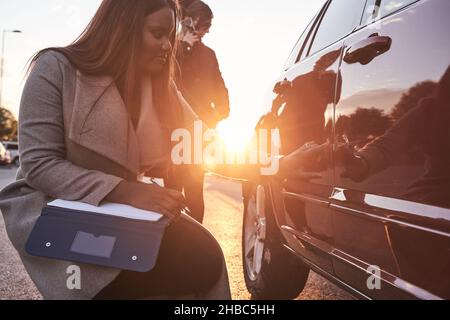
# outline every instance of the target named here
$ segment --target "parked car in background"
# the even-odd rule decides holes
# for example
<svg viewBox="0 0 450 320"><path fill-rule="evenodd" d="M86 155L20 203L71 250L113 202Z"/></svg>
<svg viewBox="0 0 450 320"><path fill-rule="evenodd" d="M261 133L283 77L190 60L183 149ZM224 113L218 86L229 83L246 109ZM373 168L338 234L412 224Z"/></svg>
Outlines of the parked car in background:
<svg viewBox="0 0 450 320"><path fill-rule="evenodd" d="M1 142L0 144L0 165L7 165L11 164L11 155L10 153Z"/></svg>
<svg viewBox="0 0 450 320"><path fill-rule="evenodd" d="M8 141L4 141L3 144L6 149L10 154L11 161L9 161L17 166L21 165L20 164L19 155L19 149L18 142Z"/></svg>
<svg viewBox="0 0 450 320"><path fill-rule="evenodd" d="M322 155L298 171L293 169L284 180L262 177L247 182L244 189L243 262L246 284L254 299L292 299L301 294L310 268L358 297L368 299L450 299L450 120L449 77L450 55L450 0L329 0L302 34L275 86L274 106L267 122L280 130L282 154L287 155L302 147L323 145ZM305 179L304 170L319 174L312 178Z"/></svg>

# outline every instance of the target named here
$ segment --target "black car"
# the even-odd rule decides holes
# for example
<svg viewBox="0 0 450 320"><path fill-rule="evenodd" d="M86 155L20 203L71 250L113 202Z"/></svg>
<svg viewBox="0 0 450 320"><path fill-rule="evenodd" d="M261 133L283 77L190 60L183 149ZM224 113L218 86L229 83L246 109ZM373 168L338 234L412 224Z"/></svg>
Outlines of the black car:
<svg viewBox="0 0 450 320"><path fill-rule="evenodd" d="M450 0L329 0L325 4L300 37L274 89L275 94L272 112L264 118L269 125L280 130L282 155L288 155L302 147L306 150L320 146L321 152L311 160L299 164L282 179L260 177L246 183L244 196L243 259L246 284L254 299L293 299L301 293L311 269L358 297L368 299L450 299L450 90L449 86L450 46Z"/></svg>

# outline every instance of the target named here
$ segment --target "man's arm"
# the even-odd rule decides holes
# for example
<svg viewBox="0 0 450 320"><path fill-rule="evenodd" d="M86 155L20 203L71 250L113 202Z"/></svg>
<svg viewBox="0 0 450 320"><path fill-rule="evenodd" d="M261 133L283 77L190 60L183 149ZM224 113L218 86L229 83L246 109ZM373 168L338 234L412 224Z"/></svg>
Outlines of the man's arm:
<svg viewBox="0 0 450 320"><path fill-rule="evenodd" d="M213 90L212 95L212 101L214 105L216 111L219 116L219 121L223 120L229 117L230 111L229 93L222 75L216 55L213 50L212 53L211 61L212 81L213 81L212 86Z"/></svg>

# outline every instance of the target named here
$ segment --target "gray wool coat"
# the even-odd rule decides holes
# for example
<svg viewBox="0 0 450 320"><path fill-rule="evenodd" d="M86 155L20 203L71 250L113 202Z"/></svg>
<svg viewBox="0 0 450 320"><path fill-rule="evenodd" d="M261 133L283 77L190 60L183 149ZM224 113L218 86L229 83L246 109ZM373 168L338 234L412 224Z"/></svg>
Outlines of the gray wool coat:
<svg viewBox="0 0 450 320"><path fill-rule="evenodd" d="M24 249L28 237L44 206L53 199L62 199L72 201L79 201L98 206L102 201L123 179L136 180L139 173L139 147L135 131L114 81L110 77L87 76L75 69L63 54L53 51L48 51L37 60L27 80L22 96L19 119L19 146L21 165L15 181L0 192L0 208L4 217L7 233L31 278L45 299L91 299L119 275L120 270L96 266L28 256ZM230 294L225 262L222 277L211 291L198 298L211 299L229 299ZM72 290L67 287L68 267L75 264L81 267L81 290ZM199 232L208 232L199 225Z"/></svg>

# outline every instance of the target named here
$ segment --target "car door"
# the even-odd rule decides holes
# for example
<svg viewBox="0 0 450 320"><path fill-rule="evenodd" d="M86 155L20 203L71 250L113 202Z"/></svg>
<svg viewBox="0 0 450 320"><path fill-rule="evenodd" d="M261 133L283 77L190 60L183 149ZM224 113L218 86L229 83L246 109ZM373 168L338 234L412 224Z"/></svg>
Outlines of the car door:
<svg viewBox="0 0 450 320"><path fill-rule="evenodd" d="M332 212L329 207L329 198L332 191L333 175L332 158L332 143L333 113L335 101L336 86L340 86L339 64L343 46L343 38L354 29L362 14L364 4L359 0L328 0L303 43L300 43L301 49L294 64L284 73L274 90L277 94L274 108L278 113L278 124L280 131L282 154L286 155L302 147L317 145L323 145L324 151L321 157L309 163L301 171L295 170L289 173L283 187L285 214L280 220L282 231L289 245L306 260L325 272L334 273L330 254L333 250L334 235L332 223ZM313 175L304 175L305 171Z"/></svg>
<svg viewBox="0 0 450 320"><path fill-rule="evenodd" d="M333 263L336 275L363 293L374 298L418 298L429 299L450 297L450 216L448 163L444 165L449 142L445 139L450 127L444 124L436 108L445 108L429 98L435 96L442 76L450 65L450 36L448 38L450 5L449 0L369 0L359 29L346 38L343 59L340 69L342 80L340 97L335 110L335 154L336 160L335 181L336 187L331 198L331 206L334 210L333 216L335 249L333 253ZM365 176L357 179L354 166L342 156L342 148L347 148L361 156L367 166ZM368 270L382 279L380 286L368 286Z"/></svg>

